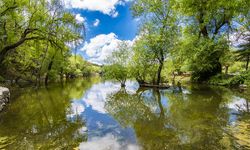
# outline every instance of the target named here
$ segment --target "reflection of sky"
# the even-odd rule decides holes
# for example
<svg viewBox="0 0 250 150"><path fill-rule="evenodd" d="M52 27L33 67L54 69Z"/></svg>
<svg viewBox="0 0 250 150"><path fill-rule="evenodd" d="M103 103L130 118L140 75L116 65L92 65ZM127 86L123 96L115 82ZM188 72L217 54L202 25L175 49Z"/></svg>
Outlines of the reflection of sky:
<svg viewBox="0 0 250 150"><path fill-rule="evenodd" d="M66 116L69 118L73 118L78 115L82 114L85 110L85 106L83 105L82 105L81 101L77 100L73 100L71 104L70 113Z"/></svg>
<svg viewBox="0 0 250 150"><path fill-rule="evenodd" d="M230 110L230 117L229 119L230 123L234 123L237 119L238 115L240 112L241 111L245 111L247 110L246 103L246 99L235 96L233 96L233 98L231 99L233 99L231 103L227 104L227 106Z"/></svg>
<svg viewBox="0 0 250 150"><path fill-rule="evenodd" d="M135 94L138 88L139 88L139 84L136 82L131 81L127 81L126 83L126 87L124 88L126 88L126 92L130 94Z"/></svg>
<svg viewBox="0 0 250 150"><path fill-rule="evenodd" d="M86 91L85 95L79 100L73 100L71 104L71 109L69 115L67 116L70 120L78 116L84 119L86 123L86 127L83 127L82 132L87 132L88 136L88 142L84 142L80 144L80 149L86 150L105 149L109 149L120 150L118 149L135 150L139 148L135 145L136 141L133 129L129 128L125 128L121 127L117 121L112 117L108 115L104 107L107 96L112 93L116 92L120 90L120 84L116 83L108 82L103 82L105 83L100 83L93 85L90 89ZM135 93L138 87L134 82L127 82L126 92L131 93Z"/></svg>
<svg viewBox="0 0 250 150"><path fill-rule="evenodd" d="M119 138L111 134L108 134L102 137L96 137L90 140L89 142L81 143L79 147L82 150L139 150L139 148L138 146L134 144L130 144L121 142L119 142Z"/></svg>
<svg viewBox="0 0 250 150"><path fill-rule="evenodd" d="M160 110L158 102L156 98L156 95L154 95L153 89L147 89L149 90L145 90L141 95L144 101L144 103L149 109L150 107L151 112L158 113L160 113L161 110ZM168 98L165 96L166 90L160 90L160 97L162 106L165 108L168 106Z"/></svg>
<svg viewBox="0 0 250 150"><path fill-rule="evenodd" d="M246 111L247 110L246 105L246 99L234 96L233 99L233 101L232 102L228 104L228 108L229 108L237 112L239 110L244 111L245 110Z"/></svg>

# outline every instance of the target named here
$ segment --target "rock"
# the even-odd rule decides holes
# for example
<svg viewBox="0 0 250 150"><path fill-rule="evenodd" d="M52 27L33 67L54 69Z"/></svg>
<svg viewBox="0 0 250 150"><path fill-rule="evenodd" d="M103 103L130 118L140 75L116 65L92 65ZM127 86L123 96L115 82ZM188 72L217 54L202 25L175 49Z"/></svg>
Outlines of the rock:
<svg viewBox="0 0 250 150"><path fill-rule="evenodd" d="M0 87L0 110L1 112L9 101L10 99L10 93L9 89L4 87Z"/></svg>
<svg viewBox="0 0 250 150"><path fill-rule="evenodd" d="M241 88L244 89L248 88L247 87L247 85L243 84L242 84L238 86Z"/></svg>

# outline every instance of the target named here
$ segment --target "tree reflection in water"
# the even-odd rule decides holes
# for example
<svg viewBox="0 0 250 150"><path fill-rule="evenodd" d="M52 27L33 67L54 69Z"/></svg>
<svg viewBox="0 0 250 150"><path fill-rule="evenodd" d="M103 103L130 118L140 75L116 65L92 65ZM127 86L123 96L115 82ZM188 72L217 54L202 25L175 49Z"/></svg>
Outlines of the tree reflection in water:
<svg viewBox="0 0 250 150"><path fill-rule="evenodd" d="M202 87L192 86L190 92L177 93L172 90L158 90L140 89L134 94L128 94L124 88L119 91L119 92L109 95L105 106L107 110L119 123L125 127L130 127L134 129L139 144L144 150L177 149L204 149L208 150L221 149L242 149L246 143L241 143L237 140L236 136L232 135L232 131L228 127L230 123L231 114L227 104L232 98L232 93L226 89L217 87L218 88ZM167 103L167 105L163 105L163 103Z"/></svg>
<svg viewBox="0 0 250 150"><path fill-rule="evenodd" d="M0 148L15 149L61 149L71 149L75 148L79 146L80 142L87 140L87 136L84 132L84 128L85 124L83 120L79 117L73 119L66 117L74 111L69 109L71 105L71 99L82 97L84 89L88 88L92 85L87 81L81 80L70 83L66 83L61 86L52 86L47 89L45 88L37 90L31 89L26 89L24 94L17 98L13 104L9 106L8 111L1 114L0 118Z"/></svg>

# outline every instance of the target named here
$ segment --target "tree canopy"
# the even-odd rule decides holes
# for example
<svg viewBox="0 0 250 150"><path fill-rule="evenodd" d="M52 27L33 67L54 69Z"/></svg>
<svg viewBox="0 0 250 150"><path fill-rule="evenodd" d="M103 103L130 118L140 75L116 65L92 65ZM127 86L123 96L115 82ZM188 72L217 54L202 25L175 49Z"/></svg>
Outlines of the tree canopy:
<svg viewBox="0 0 250 150"><path fill-rule="evenodd" d="M61 76L61 78L66 74L72 73L72 68L76 68L75 73L78 74L82 71L76 70L84 67L80 67L72 61L72 50L77 48L77 46L85 40L85 26L83 22L77 21L75 15L65 9L63 2L59 0L6 0L0 2L0 58L1 70L0 75L11 79L12 80L26 79L39 82L44 79L46 84L49 80L49 78L57 78L57 76Z"/></svg>

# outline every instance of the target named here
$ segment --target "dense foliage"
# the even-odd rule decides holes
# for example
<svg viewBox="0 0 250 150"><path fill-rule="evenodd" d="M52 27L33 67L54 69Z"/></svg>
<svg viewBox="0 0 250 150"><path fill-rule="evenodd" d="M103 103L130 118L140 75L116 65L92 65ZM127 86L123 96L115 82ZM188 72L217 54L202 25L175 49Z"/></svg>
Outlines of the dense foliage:
<svg viewBox="0 0 250 150"><path fill-rule="evenodd" d="M90 70L89 66L84 66L85 61L77 55L74 61L71 50L77 48L78 45L84 41L85 33L85 28L83 23L76 20L75 15L65 9L64 10L63 2L59 0L49 0L51 1L43 0L0 0L0 61L1 67L0 76L12 80L18 81L19 79L28 80L31 82L35 81L39 83L44 80L46 84L51 80L62 78L66 75L67 77L81 74L88 75ZM88 70L82 70L88 67Z"/></svg>
<svg viewBox="0 0 250 150"><path fill-rule="evenodd" d="M245 70L248 70L249 58L249 14L250 2L247 0L199 0L171 0L167 1L159 0L135 0L132 6L132 10L135 17L139 17L142 22L140 32L132 47L132 58L129 62L130 77L135 78L141 84L148 83L158 85L167 81L171 76L174 81L176 75L191 74L191 80L200 82L207 81L212 77L222 73L224 68L224 74L241 73L242 65L237 65L243 61L247 63L244 66ZM233 81L238 79L232 79Z"/></svg>

